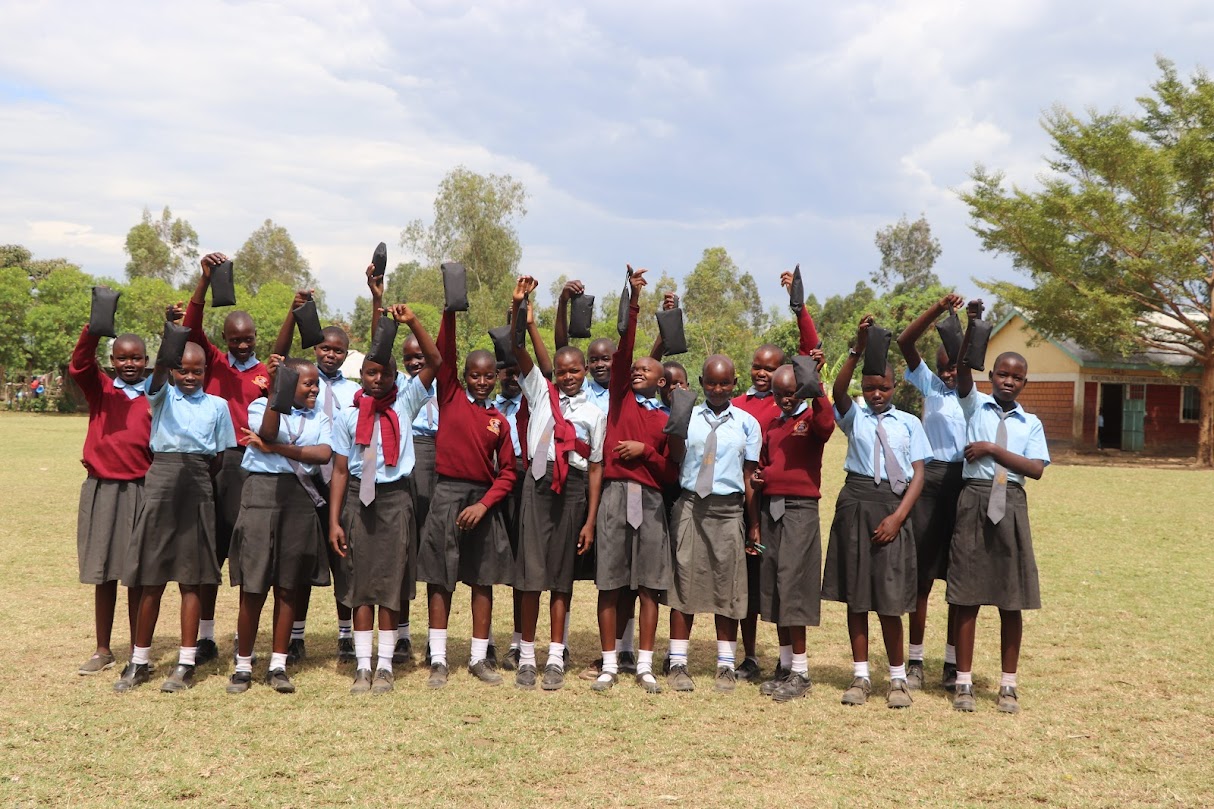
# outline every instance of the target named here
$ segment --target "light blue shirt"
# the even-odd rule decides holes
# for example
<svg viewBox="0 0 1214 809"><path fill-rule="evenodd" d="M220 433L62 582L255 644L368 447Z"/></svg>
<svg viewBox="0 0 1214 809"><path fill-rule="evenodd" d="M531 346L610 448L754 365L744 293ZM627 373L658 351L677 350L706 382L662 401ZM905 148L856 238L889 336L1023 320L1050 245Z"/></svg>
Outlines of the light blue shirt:
<svg viewBox="0 0 1214 809"><path fill-rule="evenodd" d="M523 399L521 391L517 397L509 398L499 394L491 402L494 407L506 417L510 427L513 446L516 460L523 458L517 423L517 415Z"/></svg>
<svg viewBox="0 0 1214 809"><path fill-rule="evenodd" d="M669 414L670 410L658 397L647 398L639 394L633 393L637 403L647 410L658 410L663 412Z"/></svg>
<svg viewBox="0 0 1214 809"><path fill-rule="evenodd" d="M845 471L872 478L876 476L873 467L874 449L877 443L877 415L867 405L852 404L845 415L840 416L838 408L834 408L835 421L848 438L848 446L844 466ZM932 449L922 425L917 417L891 406L882 416L882 425L907 481L912 480L914 475L913 462L930 460L933 456ZM880 461L881 480L888 480L883 452Z"/></svg>
<svg viewBox="0 0 1214 809"><path fill-rule="evenodd" d="M417 416L412 423L412 432L414 436L425 436L432 437L436 436L439 422L439 411L436 399L437 395L437 387L436 382L432 382L428 392L429 397L423 405ZM403 373L397 373L397 384L398 390L403 390L407 384L412 378Z"/></svg>
<svg viewBox="0 0 1214 809"><path fill-rule="evenodd" d="M726 418L716 431L717 439L716 456L713 466L713 495L739 494L745 491L744 462L758 462L762 443L762 429L754 417L732 404L718 416L709 409L706 402L693 409L686 442L686 453L681 467L680 484L684 490L694 491L704 457L705 444L711 429L708 419Z"/></svg>
<svg viewBox="0 0 1214 809"><path fill-rule="evenodd" d="M227 402L222 398L199 391L186 397L174 386L166 384L148 397L153 416L150 444L153 453L177 453L213 456L224 450L238 446Z"/></svg>
<svg viewBox="0 0 1214 809"><path fill-rule="evenodd" d="M1032 460L1042 460L1048 467L1050 459L1043 427L1038 417L1025 411L1018 402L1013 410L1008 412L1005 422L1007 435L1007 449L1011 452ZM970 396L958 399L967 419L966 437L968 442L995 442L1000 419L998 413L1001 408L993 397L980 391L976 387L971 390ZM963 478L993 481L996 462L990 455L972 463L966 460L963 471ZM1023 486L1025 479L1024 475L1008 470L1008 480Z"/></svg>
<svg viewBox="0 0 1214 809"><path fill-rule="evenodd" d="M415 462L412 433L408 427L429 397L429 391L415 378L398 387L398 393L392 407L401 424L398 464L394 467L385 466L382 449L382 441L376 445L376 483L390 483L406 478L412 473ZM358 420L358 408L348 407L336 414L332 428L332 448L335 453L346 457L348 469L352 476L362 477L362 454L364 447L354 444Z"/></svg>
<svg viewBox="0 0 1214 809"><path fill-rule="evenodd" d="M929 369L926 362L921 361L914 371L906 370L903 377L922 393L924 401L923 426L933 451L933 458L938 461L957 462L964 460L966 420L955 390L948 389L935 373Z"/></svg>
<svg viewBox="0 0 1214 809"><path fill-rule="evenodd" d="M604 414L608 414L609 410L609 388L600 386L594 379L587 377L583 384L583 391L586 392L589 402L599 408Z"/></svg>
<svg viewBox="0 0 1214 809"><path fill-rule="evenodd" d="M147 378L141 380L133 384L129 384L117 377L112 381L115 388L122 391L131 401L141 395L147 395Z"/></svg>
<svg viewBox="0 0 1214 809"><path fill-rule="evenodd" d="M331 429L329 419L317 408L309 410L294 408L291 415L280 414L277 443L304 446L331 445ZM287 458L273 453L265 453L250 445L245 452L241 465L244 470L253 473L292 474L293 470ZM255 432L259 431L268 405L268 399L263 397L253 401L248 408L249 429ZM300 463L302 470L309 475L317 475L321 466Z"/></svg>
<svg viewBox="0 0 1214 809"><path fill-rule="evenodd" d="M259 361L255 355L251 355L249 359L242 363L237 361L233 354L229 351L227 358L231 367L238 371L242 372L247 370L258 364Z"/></svg>
<svg viewBox="0 0 1214 809"><path fill-rule="evenodd" d="M352 404L354 396L361 388L360 383L345 377L340 370L331 379L318 369L319 390L315 407L316 412L324 414L326 410L325 405L331 395L333 401L332 410L334 419L338 411L347 408Z"/></svg>

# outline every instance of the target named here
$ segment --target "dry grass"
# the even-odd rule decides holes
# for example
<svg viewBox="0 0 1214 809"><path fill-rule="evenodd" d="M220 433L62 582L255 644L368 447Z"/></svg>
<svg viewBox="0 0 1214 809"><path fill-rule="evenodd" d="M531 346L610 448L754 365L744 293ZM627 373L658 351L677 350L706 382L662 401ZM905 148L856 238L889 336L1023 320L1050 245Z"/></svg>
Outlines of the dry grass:
<svg viewBox="0 0 1214 809"><path fill-rule="evenodd" d="M348 697L349 674L328 657L336 630L323 593L317 595L308 640L313 657L294 677L300 693L286 698L259 687L239 698L223 693L230 661L206 666L194 691L170 697L149 686L122 698L110 692L115 673L80 679L74 669L92 651L91 593L76 582L74 531L84 420L77 417L0 415L3 503L0 507L0 683L5 721L0 734L0 805L296 806L457 804L681 805L1158 805L1214 805L1214 708L1202 683L1212 669L1214 553L1208 519L1214 511L1214 477L1187 470L1054 467L1030 491L1045 609L1028 615L1021 677L1023 712L1014 718L995 713L991 697L998 678L996 615L981 616L976 671L981 708L975 715L955 714L941 689L931 688L906 712L883 707L884 659L874 648L877 699L864 708L844 708L837 699L851 677L842 606L825 604L823 626L809 636L813 695L797 703L775 706L747 687L728 697L704 687L714 659L708 621L697 627L692 663L702 686L695 694L647 697L629 683L602 697L577 680L556 695L483 688L458 672L444 692L428 692L422 671L404 674L390 698ZM576 670L596 654L591 588L578 585L572 639ZM176 609L168 597L153 655L163 672L175 657ZM939 677L944 600L938 591L928 637L928 678ZM823 525L828 526L845 443L839 440L828 453ZM453 626L453 662L466 656L467 606L463 591ZM229 638L234 626L235 594L224 588L218 634ZM769 667L775 654L775 632L764 626L759 651ZM496 620L499 641L509 629L504 610ZM122 627L115 634L115 647L127 641Z"/></svg>

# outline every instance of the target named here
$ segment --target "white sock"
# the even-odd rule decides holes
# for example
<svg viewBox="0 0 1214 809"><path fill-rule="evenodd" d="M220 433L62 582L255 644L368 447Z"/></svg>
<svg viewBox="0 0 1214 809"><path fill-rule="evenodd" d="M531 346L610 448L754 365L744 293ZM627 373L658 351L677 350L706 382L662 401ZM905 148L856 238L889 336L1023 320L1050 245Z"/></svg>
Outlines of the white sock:
<svg viewBox="0 0 1214 809"><path fill-rule="evenodd" d="M474 638L471 639L471 650L469 662L470 667L486 659L488 646L491 644L489 638Z"/></svg>
<svg viewBox="0 0 1214 809"><path fill-rule="evenodd" d="M304 621L295 621L292 626L291 637L292 640L303 640L305 635L306 622Z"/></svg>
<svg viewBox="0 0 1214 809"><path fill-rule="evenodd" d="M562 645L568 647L568 640L571 617L571 613L567 611L564 623L563 638Z"/></svg>
<svg viewBox="0 0 1214 809"><path fill-rule="evenodd" d="M906 680L906 667L904 663L903 665L889 667L889 677L891 682L896 679Z"/></svg>
<svg viewBox="0 0 1214 809"><path fill-rule="evenodd" d="M272 652L269 670L285 670L287 663L287 653L282 653Z"/></svg>
<svg viewBox="0 0 1214 809"><path fill-rule="evenodd" d="M564 670L564 658L565 644L561 643L549 643L548 655L546 663Z"/></svg>
<svg viewBox="0 0 1214 809"><path fill-rule="evenodd" d="M252 673L252 655L246 657L237 655L235 669L236 672Z"/></svg>
<svg viewBox="0 0 1214 809"><path fill-rule="evenodd" d="M192 647L183 647L185 646L179 648L179 656L178 663L182 665L195 665L197 648L196 646Z"/></svg>
<svg viewBox="0 0 1214 809"><path fill-rule="evenodd" d="M535 641L529 642L520 640L520 644L519 648L520 654L519 665L530 665L534 667L536 664Z"/></svg>
<svg viewBox="0 0 1214 809"><path fill-rule="evenodd" d="M1015 672L1007 673L1009 672L1001 672L1001 678L1000 687L1010 687L1015 688L1017 685L1017 673Z"/></svg>
<svg viewBox="0 0 1214 809"><path fill-rule="evenodd" d="M634 652L635 619L630 619L626 624L623 635L617 639L617 651Z"/></svg>
<svg viewBox="0 0 1214 809"><path fill-rule="evenodd" d="M787 670L790 668L793 657L793 650L791 645L781 645L779 648L779 666Z"/></svg>
<svg viewBox="0 0 1214 809"><path fill-rule="evenodd" d="M972 678L972 671L963 672L957 671L956 686L968 685L972 686L973 683Z"/></svg>
<svg viewBox="0 0 1214 809"><path fill-rule="evenodd" d="M438 664L447 665L447 629L432 629L428 629L428 640L430 648L431 664L434 665Z"/></svg>
<svg viewBox="0 0 1214 809"><path fill-rule="evenodd" d="M348 638L352 637L352 619L338 619L337 623L338 627L339 638Z"/></svg>
<svg viewBox="0 0 1214 809"><path fill-rule="evenodd" d="M737 641L725 641L717 640L717 667L724 667L733 670L735 666Z"/></svg>
<svg viewBox="0 0 1214 809"><path fill-rule="evenodd" d="M356 661L356 669L362 669L369 670L373 649L373 632L370 630L360 631L357 630L353 631L353 638Z"/></svg>
<svg viewBox="0 0 1214 809"><path fill-rule="evenodd" d="M198 639L214 640L214 619L207 620L202 618L199 623Z"/></svg>
<svg viewBox="0 0 1214 809"><path fill-rule="evenodd" d="M522 642L522 635L518 632L514 632L512 635L510 644L509 649L520 649Z"/></svg>
<svg viewBox="0 0 1214 809"><path fill-rule="evenodd" d="M647 672L652 673L653 654L653 650L639 650L637 653L637 674L640 675Z"/></svg>
<svg viewBox="0 0 1214 809"><path fill-rule="evenodd" d="M922 663L924 659L924 644L909 644L908 653L908 660Z"/></svg>
<svg viewBox="0 0 1214 809"><path fill-rule="evenodd" d="M392 658L397 638L397 630L394 629L388 630L379 629L378 634L378 639L377 670L383 669L392 672Z"/></svg>
<svg viewBox="0 0 1214 809"><path fill-rule="evenodd" d="M687 666L688 658L689 640L671 639L669 643L670 666L681 665Z"/></svg>
<svg viewBox="0 0 1214 809"><path fill-rule="evenodd" d="M808 674L807 653L795 654L791 654L791 672L806 675Z"/></svg>
<svg viewBox="0 0 1214 809"><path fill-rule="evenodd" d="M870 679L870 674L868 661L853 661L853 677L858 677L866 679Z"/></svg>
<svg viewBox="0 0 1214 809"><path fill-rule="evenodd" d="M403 623L399 623L397 629L397 635L398 639L408 639L411 641L410 621L406 621Z"/></svg>
<svg viewBox="0 0 1214 809"><path fill-rule="evenodd" d="M608 651L604 650L603 655L602 674L618 674L618 655L617 651Z"/></svg>
<svg viewBox="0 0 1214 809"><path fill-rule="evenodd" d="M944 655L944 662L949 664L956 665L957 660L956 655L956 646L951 644L946 644Z"/></svg>
<svg viewBox="0 0 1214 809"><path fill-rule="evenodd" d="M150 663L150 647L140 647L136 645L133 649L131 660L132 663L145 665Z"/></svg>

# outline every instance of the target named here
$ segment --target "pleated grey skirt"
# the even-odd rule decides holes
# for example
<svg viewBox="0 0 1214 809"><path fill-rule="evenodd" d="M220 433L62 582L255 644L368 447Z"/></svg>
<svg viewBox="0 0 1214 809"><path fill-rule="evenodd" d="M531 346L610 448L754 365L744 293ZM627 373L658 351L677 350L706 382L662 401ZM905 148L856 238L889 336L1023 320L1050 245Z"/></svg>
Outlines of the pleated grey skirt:
<svg viewBox="0 0 1214 809"><path fill-rule="evenodd" d="M822 598L846 603L850 612L876 612L881 615L900 615L914 611L917 593L916 552L909 518L892 542L882 545L872 542L872 535L879 523L897 509L901 498L893 492L887 479L876 487L872 478L849 473L838 496L835 514L830 532L822 585Z"/></svg>
<svg viewBox="0 0 1214 809"><path fill-rule="evenodd" d="M598 590L635 589L642 587L661 593L672 587L671 548L662 494L659 490L641 485L642 513L641 527L635 529L627 522L627 481L605 479L596 522L596 566L595 583Z"/></svg>
<svg viewBox="0 0 1214 809"><path fill-rule="evenodd" d="M685 490L674 506L672 526L673 566L673 585L667 594L667 603L673 609L691 615L706 613L737 619L746 617L748 601L748 582L746 561L742 494L712 495L705 499Z"/></svg>
<svg viewBox="0 0 1214 809"><path fill-rule="evenodd" d="M222 568L223 561L229 557L232 534L241 508L243 485L249 474L241 466L244 455L244 447L237 449L226 449L221 454L221 466L214 479L215 520L217 561Z"/></svg>
<svg viewBox="0 0 1214 809"><path fill-rule="evenodd" d="M406 598L411 601L416 597L417 567L421 534L423 532L437 478L435 467L436 447L434 436L421 436L414 434L413 439L415 458L414 470L411 475L413 503L416 528L413 534L413 546L409 554L405 577Z"/></svg>
<svg viewBox="0 0 1214 809"><path fill-rule="evenodd" d="M143 501L143 478L127 481L109 480L87 477L82 485L79 502L77 535L79 578L81 583L95 585L121 580L137 516Z"/></svg>
<svg viewBox="0 0 1214 809"><path fill-rule="evenodd" d="M924 588L937 579L943 580L947 578L950 544L955 525L957 501L961 491L963 462L949 463L934 460L926 463L924 487L912 510L910 520L914 534L917 551L917 576L920 589Z"/></svg>
<svg viewBox="0 0 1214 809"><path fill-rule="evenodd" d="M579 533L587 520L589 473L570 467L560 496L551 491L553 464L549 463L545 476L537 481L526 471L519 513L520 529L515 568L514 589L530 592L547 591L566 593L572 592Z"/></svg>
<svg viewBox="0 0 1214 809"><path fill-rule="evenodd" d="M489 510L472 531L461 531L456 524L457 517L463 509L478 502L490 487L484 484L439 476L420 544L417 569L417 579L453 593L459 581L469 585L488 586L513 583L514 559L505 527L500 503Z"/></svg>
<svg viewBox="0 0 1214 809"><path fill-rule="evenodd" d="M220 584L220 570L216 552L215 508L210 473L210 458L202 455L175 453L157 453L145 478L143 499L128 548L122 581L127 586L153 586L176 582L186 585Z"/></svg>
<svg viewBox="0 0 1214 809"><path fill-rule="evenodd" d="M375 498L369 506L364 506L359 499L360 477L350 476L341 519L348 547L345 559L348 577L337 596L343 605L351 608L374 604L397 612L408 596L405 573L416 542L416 525L413 511L412 482L408 479L377 485Z"/></svg>
<svg viewBox="0 0 1214 809"><path fill-rule="evenodd" d="M1020 485L1008 482L1005 515L996 526L986 516L992 482L983 480L967 480L958 501L957 522L952 541L946 598L948 603L965 606L992 605L1005 610L1041 609L1038 572L1033 549L1026 494Z"/></svg>
<svg viewBox="0 0 1214 809"><path fill-rule="evenodd" d="M312 584L319 571L324 571L327 586L326 542L317 511L310 497L294 474L253 473L244 481L241 508L233 532L229 562L229 576L231 584L251 593L268 593L274 586L293 591Z"/></svg>
<svg viewBox="0 0 1214 809"><path fill-rule="evenodd" d="M764 550L760 557L759 610L764 620L779 626L820 626L822 557L818 499L807 497L785 497L785 514L778 522L770 516L768 496L762 499L761 534Z"/></svg>

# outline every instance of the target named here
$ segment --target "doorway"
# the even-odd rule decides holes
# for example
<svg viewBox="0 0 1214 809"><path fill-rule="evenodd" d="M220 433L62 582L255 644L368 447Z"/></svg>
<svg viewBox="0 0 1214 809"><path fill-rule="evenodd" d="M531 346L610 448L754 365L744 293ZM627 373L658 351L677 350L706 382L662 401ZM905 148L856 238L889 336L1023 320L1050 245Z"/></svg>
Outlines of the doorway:
<svg viewBox="0 0 1214 809"><path fill-rule="evenodd" d="M1122 449L1122 429L1123 407L1125 395L1123 384L1101 384L1098 414L1098 447L1105 449ZM1103 427L1100 426L1100 419L1103 415Z"/></svg>

